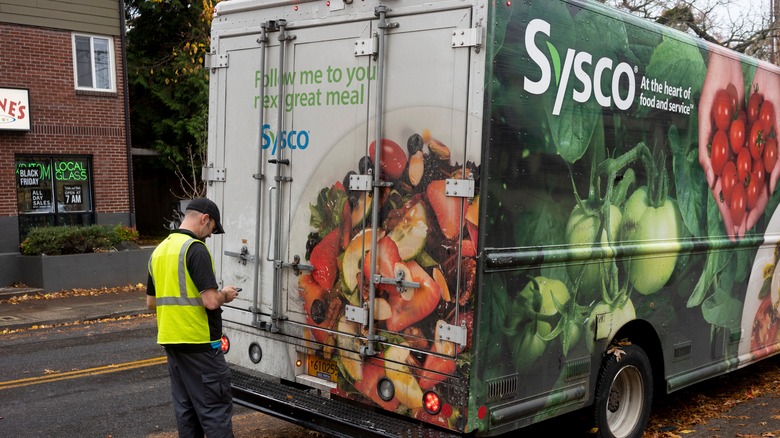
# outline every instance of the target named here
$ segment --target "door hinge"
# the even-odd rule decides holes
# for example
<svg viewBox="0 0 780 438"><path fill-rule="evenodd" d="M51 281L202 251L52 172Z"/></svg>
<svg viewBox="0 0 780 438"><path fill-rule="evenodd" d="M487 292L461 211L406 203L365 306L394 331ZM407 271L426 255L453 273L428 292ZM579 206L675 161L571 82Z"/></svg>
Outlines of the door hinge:
<svg viewBox="0 0 780 438"><path fill-rule="evenodd" d="M225 54L207 53L204 60L204 67L209 69L228 68L228 55L226 52Z"/></svg>
<svg viewBox="0 0 780 438"><path fill-rule="evenodd" d="M467 345L467 337L468 331L464 321L461 326L449 324L443 321L439 321L437 325L436 332L438 335L437 341L450 341L458 344L461 346Z"/></svg>
<svg viewBox="0 0 780 438"><path fill-rule="evenodd" d="M354 52L354 56L372 56L378 54L378 40L376 36L369 38L355 41Z"/></svg>
<svg viewBox="0 0 780 438"><path fill-rule="evenodd" d="M350 175L349 186L350 191L362 191L366 192L372 190L372 184L371 175L355 174Z"/></svg>
<svg viewBox="0 0 780 438"><path fill-rule="evenodd" d="M474 27L476 28L463 29L459 29L452 32L452 48L471 47L481 48L482 43L482 27Z"/></svg>
<svg viewBox="0 0 780 438"><path fill-rule="evenodd" d="M202 180L205 182L212 182L216 181L219 182L223 182L226 180L225 176L226 172L226 168L217 168L213 166L202 166Z"/></svg>
<svg viewBox="0 0 780 438"><path fill-rule="evenodd" d="M368 325L368 310L366 307L350 305L345 305L345 319L348 321L355 322L364 325Z"/></svg>
<svg viewBox="0 0 780 438"><path fill-rule="evenodd" d="M473 179L446 179L445 191L445 195L452 197L473 198L475 193L475 185Z"/></svg>

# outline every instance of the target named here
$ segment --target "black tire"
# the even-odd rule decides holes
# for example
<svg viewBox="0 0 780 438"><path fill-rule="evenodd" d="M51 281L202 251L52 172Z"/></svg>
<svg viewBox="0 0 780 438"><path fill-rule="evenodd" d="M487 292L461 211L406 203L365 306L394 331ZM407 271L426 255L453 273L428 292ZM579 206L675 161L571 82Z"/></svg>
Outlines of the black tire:
<svg viewBox="0 0 780 438"><path fill-rule="evenodd" d="M653 391L653 380L651 366L647 356L642 348L636 345L619 347L623 352L618 359L617 354L610 353L604 358L597 381L594 405L594 419L598 437L611 438L640 438L648 421L652 403Z"/></svg>

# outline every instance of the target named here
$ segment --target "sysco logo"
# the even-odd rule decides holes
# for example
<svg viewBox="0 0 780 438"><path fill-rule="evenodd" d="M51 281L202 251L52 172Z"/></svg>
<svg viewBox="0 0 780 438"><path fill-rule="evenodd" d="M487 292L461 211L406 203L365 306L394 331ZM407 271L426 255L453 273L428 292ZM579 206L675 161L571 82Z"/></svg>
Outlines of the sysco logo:
<svg viewBox="0 0 780 438"><path fill-rule="evenodd" d="M284 130L278 135L273 131L271 131L269 124L264 124L262 128L262 134L261 149L266 150L272 147L271 154L275 155L277 150L286 148L303 150L307 148L310 140L309 135L309 131L300 131L294 130L288 131Z"/></svg>
<svg viewBox="0 0 780 438"><path fill-rule="evenodd" d="M551 81L551 69L555 69L555 79L558 89L553 110L553 115L559 115L571 76L572 70L580 86L573 85L572 97L576 102L583 103L589 100L593 92L597 102L603 107L611 107L613 99L617 108L624 110L629 109L634 100L636 79L635 74L631 66L624 62L619 63L613 70L613 60L605 57L597 60L594 68L592 55L584 51L578 52L574 49L568 48L562 70L559 52L548 40L546 44L552 59L548 60L544 52L538 47L534 45L536 34L541 33L550 37L550 24L540 19L534 19L527 26L525 37L525 47L530 57L538 66L541 72L541 76L536 82L524 76L524 89L530 93L539 95L547 92ZM611 89L609 94L605 94L601 86L603 76L611 74ZM628 81L628 87L624 90L625 96L620 95L620 82L623 77Z"/></svg>

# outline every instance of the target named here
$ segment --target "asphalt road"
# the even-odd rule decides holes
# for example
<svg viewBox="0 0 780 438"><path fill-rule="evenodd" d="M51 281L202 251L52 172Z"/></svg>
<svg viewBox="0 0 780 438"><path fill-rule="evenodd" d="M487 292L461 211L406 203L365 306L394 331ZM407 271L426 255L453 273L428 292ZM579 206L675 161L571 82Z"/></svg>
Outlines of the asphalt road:
<svg viewBox="0 0 780 438"><path fill-rule="evenodd" d="M59 437L143 437L170 438L178 436L172 409L169 380L163 351L155 343L156 330L154 318L147 316L92 324L67 325L0 335L0 436L20 438ZM234 428L237 438L279 437L312 438L310 431L235 405Z"/></svg>
<svg viewBox="0 0 780 438"><path fill-rule="evenodd" d="M131 289L122 291L93 293L87 290L76 297L60 298L52 295L46 299L12 303L0 295L0 436L31 437L50 436L175 437L175 426L170 406L169 384L164 361L152 362L164 355L154 343L154 318L145 313L143 291ZM657 399L645 434L645 438L666 437L763 437L780 436L780 355L762 362ZM238 438L278 437L312 437L313 432L237 406L233 420ZM588 413L583 411L537 425L523 431L526 436L562 435L573 437L590 435L582 419ZM121 319L110 322L90 323L105 317Z"/></svg>

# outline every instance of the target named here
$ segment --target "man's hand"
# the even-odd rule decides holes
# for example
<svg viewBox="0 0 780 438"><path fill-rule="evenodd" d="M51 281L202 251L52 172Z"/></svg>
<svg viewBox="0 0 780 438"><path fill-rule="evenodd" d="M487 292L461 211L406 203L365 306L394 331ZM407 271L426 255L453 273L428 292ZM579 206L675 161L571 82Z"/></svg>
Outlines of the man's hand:
<svg viewBox="0 0 780 438"><path fill-rule="evenodd" d="M210 310L216 310L224 304L233 301L238 295L238 290L232 286L226 286L221 291L214 288L205 290L201 294L202 299L205 307Z"/></svg>

